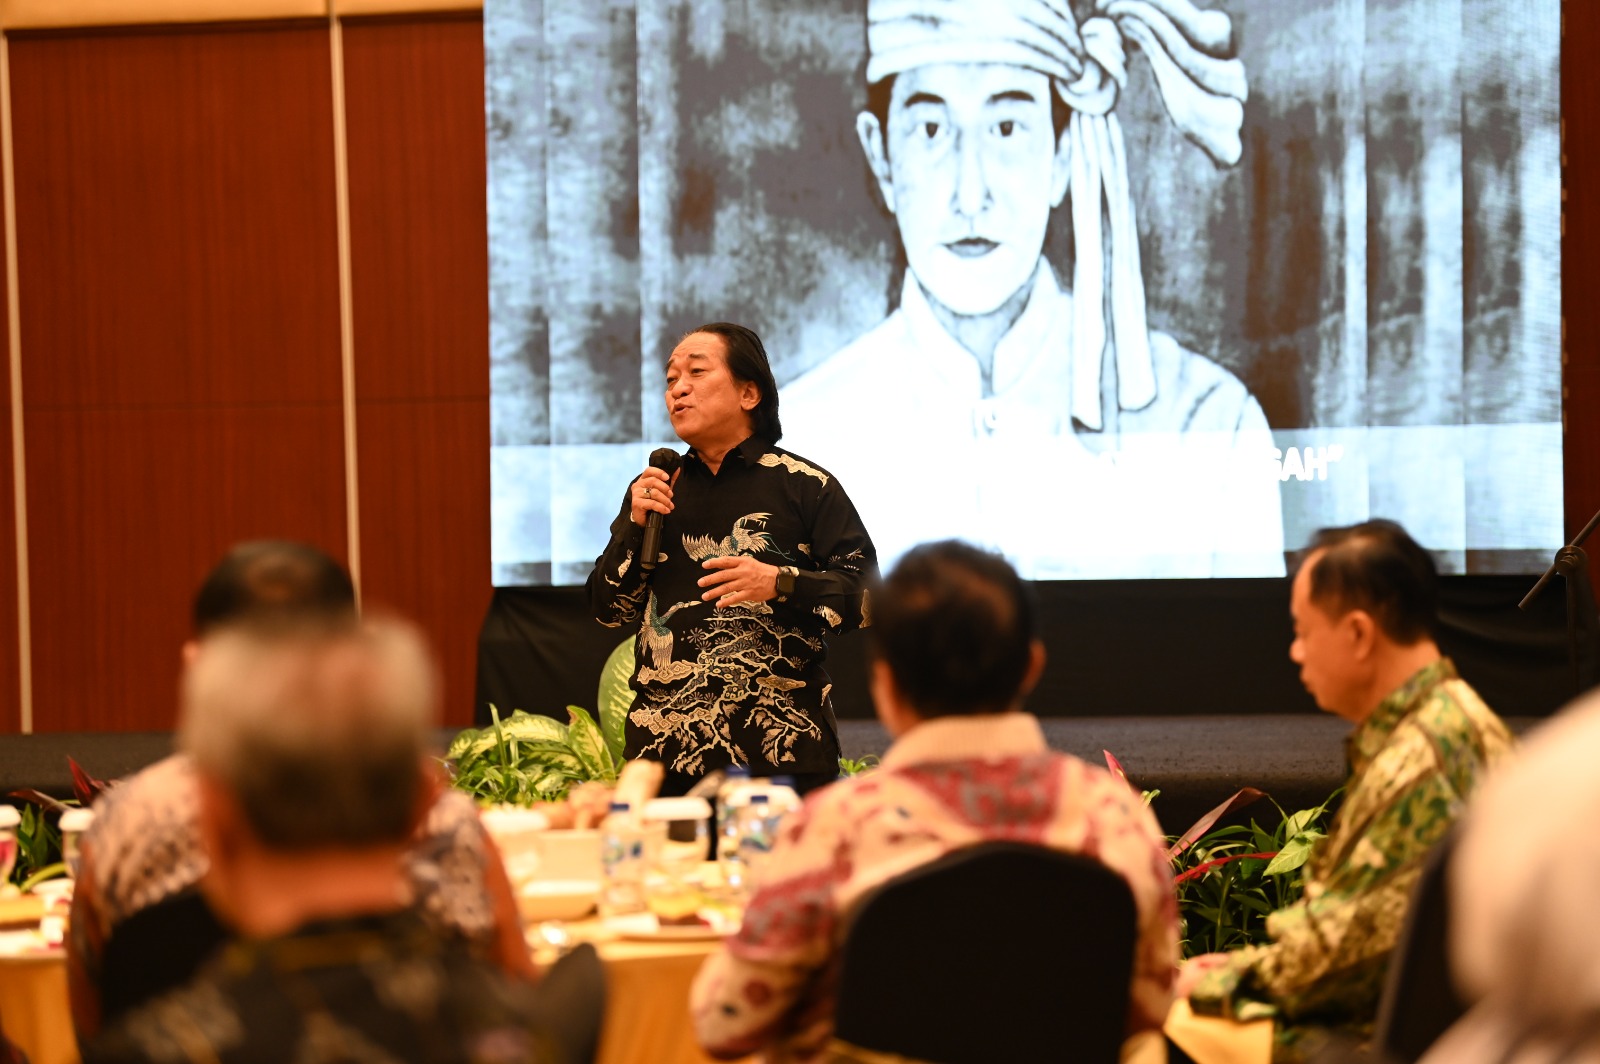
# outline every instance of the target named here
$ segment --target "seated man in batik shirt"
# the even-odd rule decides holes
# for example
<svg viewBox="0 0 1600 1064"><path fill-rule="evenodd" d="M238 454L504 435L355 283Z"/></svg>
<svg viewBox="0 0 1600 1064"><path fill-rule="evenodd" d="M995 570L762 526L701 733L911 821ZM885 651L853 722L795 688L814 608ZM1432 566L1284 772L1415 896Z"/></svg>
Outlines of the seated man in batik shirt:
<svg viewBox="0 0 1600 1064"><path fill-rule="evenodd" d="M1315 1028L1339 1027L1362 1031L1373 1020L1388 960L1398 938L1410 894L1430 849L1446 834L1485 771L1509 753L1514 742L1505 725L1460 677L1434 641L1437 577L1431 557L1395 523L1378 520L1317 533L1294 579L1291 606L1296 632L1290 653L1318 706L1354 724L1346 745L1351 772L1342 806L1309 860L1303 900L1268 916L1269 945L1191 959L1179 981L1196 1011L1246 1019L1275 1015L1280 1021L1276 1057L1297 1060L1311 1050Z"/></svg>
<svg viewBox="0 0 1600 1064"><path fill-rule="evenodd" d="M79 1039L86 1041L124 1010L186 981L229 934L197 891L209 863L198 829L198 784L193 760L180 752L111 787L95 804L96 820L83 841L67 951L73 1017ZM510 972L532 978L534 973L505 869L467 794L438 788L406 861L410 886L428 919L441 931L463 937ZM335 560L311 545L284 541L258 541L237 545L217 564L200 587L193 604L193 638L181 649L185 671L201 663L213 638L242 623L265 620L341 626L356 622L355 592L349 576ZM131 956L129 942L147 941L150 936L163 943L160 959Z"/></svg>
<svg viewBox="0 0 1600 1064"><path fill-rule="evenodd" d="M409 886L406 863L437 783L424 761L438 704L438 683L426 650L414 630L395 624L329 627L303 622L239 625L214 638L185 677L180 745L193 764L198 794L196 820L208 862L201 888L215 912L239 935L184 985L125 1013L84 1048L87 1062L391 1061L544 1064L560 1058L533 987L477 954L466 940L433 927Z"/></svg>
<svg viewBox="0 0 1600 1064"><path fill-rule="evenodd" d="M848 914L870 891L903 872L960 848L999 838L1093 856L1125 879L1133 896L1137 922L1127 1024L1129 1034L1159 1028L1170 1006L1177 954L1177 918L1171 875L1156 820L1124 782L1071 756L1049 751L1037 720L1020 707L1045 665L1026 588L1005 560L962 543L944 542L914 548L873 595L876 659L871 681L878 716L895 740L876 772L822 789L786 825L758 879L740 931L706 962L695 982L691 1002L698 1037L707 1051L724 1059L765 1049L770 1060L826 1060L833 1031L832 983L824 976L843 942Z"/></svg>

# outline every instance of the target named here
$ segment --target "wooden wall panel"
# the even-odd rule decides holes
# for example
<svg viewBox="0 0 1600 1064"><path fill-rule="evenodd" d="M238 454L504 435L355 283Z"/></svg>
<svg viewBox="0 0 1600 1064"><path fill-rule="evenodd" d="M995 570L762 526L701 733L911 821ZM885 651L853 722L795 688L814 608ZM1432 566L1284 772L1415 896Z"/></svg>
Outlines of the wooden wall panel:
<svg viewBox="0 0 1600 1064"><path fill-rule="evenodd" d="M325 17L333 7L342 15L362 15L430 12L448 10L482 10L482 0L0 0L0 29L26 29L136 25L177 22L210 22L315 17Z"/></svg>
<svg viewBox="0 0 1600 1064"><path fill-rule="evenodd" d="M410 20L346 20L344 25L346 104L356 339L357 396L360 401L486 398L488 394L488 280L482 22L477 15Z"/></svg>
<svg viewBox="0 0 1600 1064"><path fill-rule="evenodd" d="M175 662L196 580L233 541L278 535L311 540L342 556L345 536L331 64L326 26L288 26L16 35L11 45L31 562L35 727L39 731L170 727Z"/></svg>
<svg viewBox="0 0 1600 1064"><path fill-rule="evenodd" d="M1568 537L1575 535L1600 507L1600 315L1595 308L1594 293L1600 289L1600 106L1600 67L1586 59L1600 43L1600 5L1572 1L1565 4L1565 31L1562 85L1566 192L1562 288L1565 328L1566 515ZM1585 544L1592 561L1589 572L1600 596L1600 538L1597 534Z"/></svg>
<svg viewBox="0 0 1600 1064"><path fill-rule="evenodd" d="M33 602L35 731L158 730L173 727L179 647L191 630L188 621L193 590L229 545L249 538L305 539L342 558L345 544L341 419L327 407L266 405L157 409L117 408L28 411L29 483L50 485L47 500L30 491Z"/></svg>
<svg viewBox="0 0 1600 1064"><path fill-rule="evenodd" d="M25 396L29 408L229 402L339 402L341 388L337 344L338 309L330 64L326 29L303 28L18 36L12 43Z"/></svg>
<svg viewBox="0 0 1600 1064"><path fill-rule="evenodd" d="M487 399L446 402L363 403L359 414L361 517L364 597L368 606L387 606L419 622L440 656L444 674L444 721L462 727L472 722L478 632L489 603Z"/></svg>
<svg viewBox="0 0 1600 1064"><path fill-rule="evenodd" d="M343 26L350 200L363 594L418 619L440 651L445 671L446 719L464 726L472 717L477 633L490 597L488 465L488 304L482 22L471 16L346 20Z"/></svg>
<svg viewBox="0 0 1600 1064"><path fill-rule="evenodd" d="M9 366L8 340L10 323L7 293L8 272L4 254L0 251L0 734L18 732L21 726L20 669L16 552L12 401ZM0 250L5 246L4 216L0 213Z"/></svg>
<svg viewBox="0 0 1600 1064"><path fill-rule="evenodd" d="M328 0L0 0L0 26L8 29L41 29L209 22L324 17L328 10Z"/></svg>

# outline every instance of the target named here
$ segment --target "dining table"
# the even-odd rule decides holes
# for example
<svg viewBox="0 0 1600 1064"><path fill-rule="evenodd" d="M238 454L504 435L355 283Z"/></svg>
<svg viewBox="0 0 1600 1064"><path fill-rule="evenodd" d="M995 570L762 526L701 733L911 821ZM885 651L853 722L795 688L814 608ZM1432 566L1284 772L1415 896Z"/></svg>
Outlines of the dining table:
<svg viewBox="0 0 1600 1064"><path fill-rule="evenodd" d="M593 918L564 924L563 933L572 942L592 942L605 965L607 1005L596 1064L708 1064L713 1059L701 1052L695 1039L688 1008L689 988L701 963L718 944L718 938L643 940L628 938L606 921ZM27 1055L32 1064L73 1064L80 1059L71 1019L64 949L33 930L0 932L0 1030ZM553 958L535 928L530 930L530 946L537 961L547 961Z"/></svg>
<svg viewBox="0 0 1600 1064"><path fill-rule="evenodd" d="M592 942L603 963L606 976L606 1007L596 1064L706 1064L712 1059L701 1051L694 1036L689 1007L690 986L699 967L721 941L716 937L656 937L620 930L615 922L592 917L559 924L559 937L568 942ZM71 1022L64 951L36 932L0 931L0 1028L36 1064L73 1064L80 1058ZM1124 1045L1122 1064L1165 1064L1169 1039L1198 1064L1267 1064L1271 1055L1271 1022L1242 1023L1192 1014L1185 1001L1176 1002L1162 1031L1133 1037ZM535 959L547 962L553 955L548 927L532 926L528 934Z"/></svg>

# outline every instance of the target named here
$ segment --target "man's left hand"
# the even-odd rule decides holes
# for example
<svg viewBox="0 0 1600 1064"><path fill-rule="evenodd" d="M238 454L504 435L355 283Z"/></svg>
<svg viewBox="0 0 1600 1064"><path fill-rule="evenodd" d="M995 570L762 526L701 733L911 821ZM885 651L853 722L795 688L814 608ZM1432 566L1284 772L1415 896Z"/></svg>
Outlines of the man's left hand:
<svg viewBox="0 0 1600 1064"><path fill-rule="evenodd" d="M698 585L709 589L701 596L704 601L713 601L720 608L746 602L764 602L776 597L776 580L779 570L777 566L767 564L749 556L711 558L703 563L703 567L713 571L698 580Z"/></svg>

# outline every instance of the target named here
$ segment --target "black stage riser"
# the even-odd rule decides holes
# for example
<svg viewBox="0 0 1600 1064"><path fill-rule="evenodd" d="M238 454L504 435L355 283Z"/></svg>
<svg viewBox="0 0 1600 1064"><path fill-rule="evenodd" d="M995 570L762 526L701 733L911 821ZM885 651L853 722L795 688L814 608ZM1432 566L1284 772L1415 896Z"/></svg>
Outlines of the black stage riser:
<svg viewBox="0 0 1600 1064"><path fill-rule="evenodd" d="M1115 717L1316 713L1287 656L1291 636L1286 579L1185 581L1050 582L1034 585L1049 665L1028 707L1042 717L1106 716ZM1573 697L1567 650L1564 594L1552 587L1526 613L1515 608L1533 578L1498 576L1458 576L1442 580L1441 644L1490 705L1506 716L1544 717ZM476 717L488 721L488 703L563 717L566 704L594 707L598 674L607 654L630 632L604 628L589 617L583 588L497 588L480 635ZM839 720L872 718L867 686L868 638L864 632L832 638L828 662ZM1600 656L1591 645L1584 663L1586 686L1593 685Z"/></svg>

